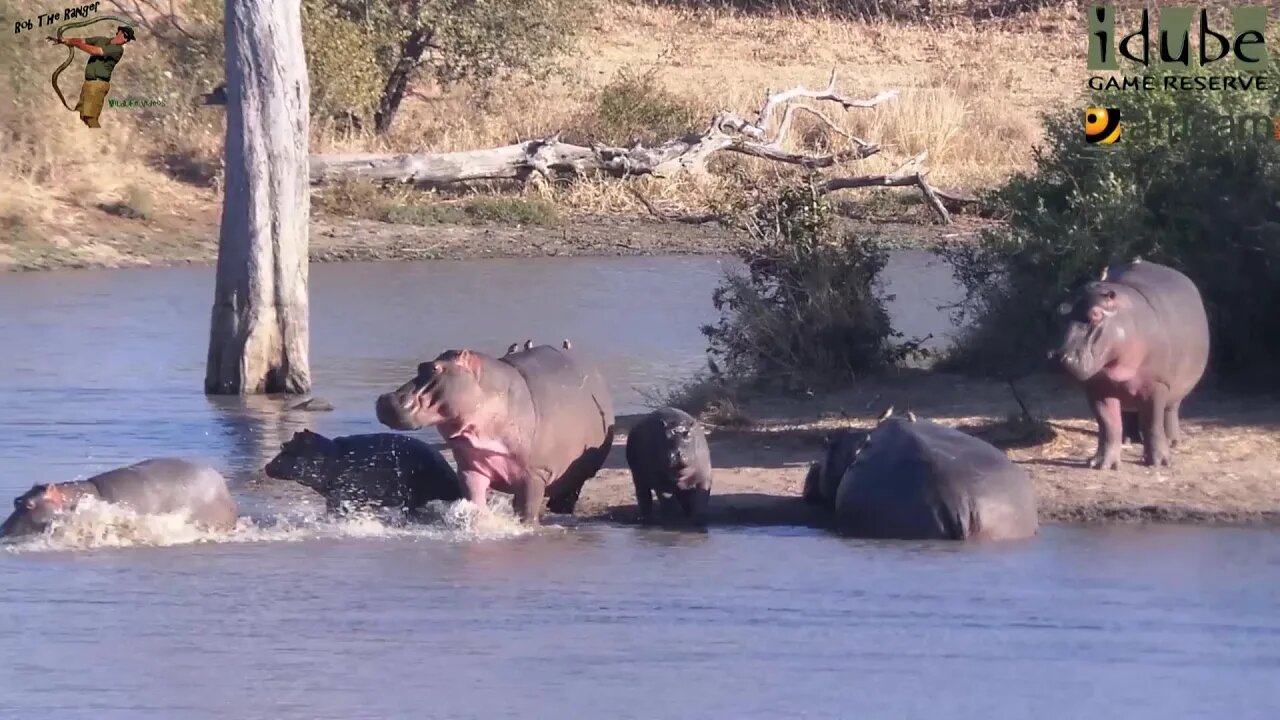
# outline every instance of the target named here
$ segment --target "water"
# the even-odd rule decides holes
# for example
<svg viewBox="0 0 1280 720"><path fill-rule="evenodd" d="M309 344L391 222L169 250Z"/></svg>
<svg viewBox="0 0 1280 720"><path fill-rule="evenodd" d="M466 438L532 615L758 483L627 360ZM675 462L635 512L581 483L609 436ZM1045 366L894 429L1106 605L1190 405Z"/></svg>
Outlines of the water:
<svg viewBox="0 0 1280 720"><path fill-rule="evenodd" d="M1280 707L1280 536L1267 530L1188 528L1048 528L1033 542L994 547L848 541L801 529L716 529L702 535L576 524L529 533L502 516L482 523L459 505L428 526L388 527L373 521L326 522L304 494L273 493L244 483L294 430L307 426L328 434L382 431L372 413L373 396L405 380L418 362L449 346L471 345L500 354L510 342L571 340L602 363L623 413L643 409L642 391L685 378L704 363L698 324L714 319L707 297L721 270L717 260L656 258L313 266L312 362L317 394L335 403L333 414L282 413L278 401L207 400L201 393L212 274L205 268L8 275L0 283L0 495L12 498L34 482L78 478L151 455L176 454L205 459L230 474L249 517L228 537L200 536L165 518L142 520L108 509L91 509L50 539L0 553L0 718L540 718L572 713L607 718L948 717L1261 718ZM890 268L895 318L907 333L946 336L933 307L955 298L920 255L903 255Z"/></svg>

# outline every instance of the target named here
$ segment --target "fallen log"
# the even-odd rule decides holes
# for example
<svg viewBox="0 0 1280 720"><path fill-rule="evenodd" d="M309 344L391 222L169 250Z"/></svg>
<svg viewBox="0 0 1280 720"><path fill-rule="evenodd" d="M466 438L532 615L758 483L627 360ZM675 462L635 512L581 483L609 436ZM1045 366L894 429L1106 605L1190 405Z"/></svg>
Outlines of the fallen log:
<svg viewBox="0 0 1280 720"><path fill-rule="evenodd" d="M846 109L871 108L896 97L897 91L884 91L869 99L851 99L837 92L834 71L826 88L819 90L797 87L777 93L769 93L754 120L747 120L728 110L714 116L704 131L672 139L650 148L638 143L630 148L596 144L585 146L561 141L561 133L496 148L446 153L312 155L310 159L311 182L316 185L341 180L367 180L436 185L486 180L580 177L595 174L618 178L647 175L669 177L682 172L705 173L707 160L717 152L733 152L781 163L819 169L875 155L880 146L847 135L816 108L794 104L800 98L835 103ZM827 154L813 155L785 150L783 144L798 109L814 115L851 142L848 148ZM779 107L785 107L777 132L769 133L769 123Z"/></svg>

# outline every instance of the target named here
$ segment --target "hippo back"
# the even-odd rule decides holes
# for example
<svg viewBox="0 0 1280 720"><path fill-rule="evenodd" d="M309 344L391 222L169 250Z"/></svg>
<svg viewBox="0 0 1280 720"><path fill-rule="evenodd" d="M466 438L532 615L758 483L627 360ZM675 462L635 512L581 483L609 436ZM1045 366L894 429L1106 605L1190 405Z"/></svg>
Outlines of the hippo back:
<svg viewBox="0 0 1280 720"><path fill-rule="evenodd" d="M835 499L837 526L846 534L864 537L910 539L1007 539L1033 536L1038 530L1035 495L1028 475L1000 450L979 439L930 421L892 418L880 424L870 435L867 443L842 479Z"/></svg>
<svg viewBox="0 0 1280 720"><path fill-rule="evenodd" d="M550 472L549 483L566 482L579 485L601 468L612 442L615 419L611 397L600 372L568 350L545 345L505 355L499 361L513 366L526 381L533 406L536 423L530 455L530 465ZM549 497L556 492L548 488Z"/></svg>
<svg viewBox="0 0 1280 720"><path fill-rule="evenodd" d="M1128 287L1138 294L1134 301L1148 303L1154 316L1155 328L1139 327L1140 338L1149 348L1148 370L1155 378L1167 383L1176 395L1184 395L1198 382L1207 365L1209 349L1209 330L1207 316L1202 297L1194 283L1184 274L1170 267L1146 261L1140 261L1107 270L1107 281Z"/></svg>
<svg viewBox="0 0 1280 720"><path fill-rule="evenodd" d="M337 454L336 477L329 478L330 483L359 485L363 483L377 486L364 488L368 495L376 495L386 504L398 500L413 510L432 500L455 501L466 495L456 471L435 448L416 438L396 433L371 433L333 438ZM330 492L340 493L341 488L330 486Z"/></svg>
<svg viewBox="0 0 1280 720"><path fill-rule="evenodd" d="M94 486L104 501L124 505L141 514L159 514L189 511L192 521L218 527L230 527L236 523L237 506L228 489L225 478L213 467L179 458L155 458L93 476L86 481Z"/></svg>

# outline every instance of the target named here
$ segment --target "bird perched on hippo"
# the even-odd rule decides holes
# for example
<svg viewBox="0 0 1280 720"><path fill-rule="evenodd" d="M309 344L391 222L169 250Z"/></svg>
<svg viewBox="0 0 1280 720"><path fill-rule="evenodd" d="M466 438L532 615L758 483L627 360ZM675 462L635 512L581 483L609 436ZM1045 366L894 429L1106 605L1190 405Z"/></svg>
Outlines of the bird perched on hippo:
<svg viewBox="0 0 1280 720"><path fill-rule="evenodd" d="M1210 340L1207 312L1197 287L1185 274L1161 264L1136 259L1124 265L1104 269L1099 280L1087 283L1071 299L1058 307L1065 324L1059 347L1048 355L1082 386L1098 425L1098 448L1088 463L1091 468L1118 469L1126 422L1135 410L1144 448L1144 464L1156 466L1172 465L1171 449L1181 441L1179 417L1182 402L1202 378L1208 365Z"/></svg>
<svg viewBox="0 0 1280 720"><path fill-rule="evenodd" d="M417 374L399 388L379 396L374 406L379 422L398 431L435 427L453 454L468 500L484 508L488 489L512 494L516 513L528 523L538 524L544 503L550 512L572 514L584 483L601 469L613 444L615 419L611 396L599 370L570 350L566 340L560 348L526 342L526 346L497 358L468 349L451 349L418 366Z"/></svg>

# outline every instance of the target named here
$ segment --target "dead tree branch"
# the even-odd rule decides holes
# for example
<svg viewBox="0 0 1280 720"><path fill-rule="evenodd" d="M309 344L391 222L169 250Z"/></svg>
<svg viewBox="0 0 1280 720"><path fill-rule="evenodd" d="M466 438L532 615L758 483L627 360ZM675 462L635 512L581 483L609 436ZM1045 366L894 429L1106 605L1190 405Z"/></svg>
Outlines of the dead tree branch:
<svg viewBox="0 0 1280 720"><path fill-rule="evenodd" d="M942 202L937 192L926 180L927 171L921 169L927 157L927 150L910 159L892 173L828 179L819 186L820 191L827 193L845 189L872 187L900 187L914 185L920 189L927 202L947 225L953 221L949 212Z"/></svg>
<svg viewBox="0 0 1280 720"><path fill-rule="evenodd" d="M883 92L867 100L847 98L834 88L834 72L828 88L816 91L801 87L768 95L755 120L747 120L729 110L718 113L704 131L663 142L655 147L594 145L584 146L560 141L559 134L496 148L448 153L387 155L383 154L313 155L310 162L313 184L346 179L363 179L425 184L446 184L466 181L527 178L535 174L547 179L598 174L619 178L646 175L667 177L680 173L704 173L710 156L725 151L813 169L827 168L850 161L864 159L880 151L879 146L840 132L834 122L814 108L791 104L802 98L838 103L843 109L869 108L896 97L896 91ZM817 115L825 124L850 140L851 147L825 154L806 154L785 149L784 145L796 107ZM786 105L778 131L770 133L768 125L776 107Z"/></svg>

